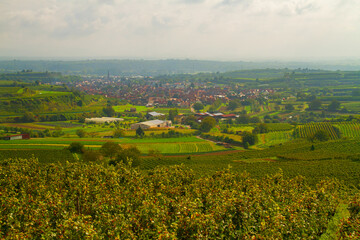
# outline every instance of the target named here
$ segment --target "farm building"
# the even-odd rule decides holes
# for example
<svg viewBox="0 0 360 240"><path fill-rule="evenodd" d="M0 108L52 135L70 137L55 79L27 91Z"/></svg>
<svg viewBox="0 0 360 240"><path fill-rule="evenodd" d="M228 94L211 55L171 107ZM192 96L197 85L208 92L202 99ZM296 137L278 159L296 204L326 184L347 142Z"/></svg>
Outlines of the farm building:
<svg viewBox="0 0 360 240"><path fill-rule="evenodd" d="M2 139L7 140L17 140L26 139L30 139L30 135L28 134L18 134L16 135L6 136Z"/></svg>
<svg viewBox="0 0 360 240"><path fill-rule="evenodd" d="M131 125L131 129L138 129L140 127L141 129L145 129L161 127L170 127L172 123L171 121L167 120L153 120L149 121L143 122L133 124Z"/></svg>
<svg viewBox="0 0 360 240"><path fill-rule="evenodd" d="M166 115L161 113L155 112L149 112L146 114L146 118L148 119L154 117L161 117Z"/></svg>
<svg viewBox="0 0 360 240"><path fill-rule="evenodd" d="M103 118L86 118L85 121L87 123L92 123L90 122L98 123L102 123L109 122L107 123L121 121L125 120L122 118L104 117L101 117Z"/></svg>

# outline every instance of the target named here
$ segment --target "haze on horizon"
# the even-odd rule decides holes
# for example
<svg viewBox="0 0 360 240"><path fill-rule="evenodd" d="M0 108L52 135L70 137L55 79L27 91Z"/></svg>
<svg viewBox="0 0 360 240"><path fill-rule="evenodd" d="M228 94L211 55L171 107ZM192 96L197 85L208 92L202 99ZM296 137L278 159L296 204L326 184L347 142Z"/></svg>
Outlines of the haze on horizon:
<svg viewBox="0 0 360 240"><path fill-rule="evenodd" d="M360 1L356 0L160 0L156 1L146 0L25 0L2 0L0 4L0 57L24 58L88 58L149 59L182 58L216 60L319 60L360 58Z"/></svg>

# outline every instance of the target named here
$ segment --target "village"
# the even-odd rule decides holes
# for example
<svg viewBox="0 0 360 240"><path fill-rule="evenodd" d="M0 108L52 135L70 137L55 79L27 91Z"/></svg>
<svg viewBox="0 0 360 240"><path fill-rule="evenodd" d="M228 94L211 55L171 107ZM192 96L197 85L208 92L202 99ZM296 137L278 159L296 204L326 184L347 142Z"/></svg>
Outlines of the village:
<svg viewBox="0 0 360 240"><path fill-rule="evenodd" d="M211 86L204 83L180 81L173 83L162 83L158 80L150 78L138 77L129 78L113 77L112 78L108 77L90 77L83 81L76 84L76 88L91 95L102 95L107 97L120 99L135 105L141 105L149 107L157 106L162 107L168 107L189 108L193 103L200 102L205 105L210 105L219 99L224 103L232 99L256 99L260 97L267 99L269 95L276 92L272 89L242 89L238 86L233 87L215 84Z"/></svg>

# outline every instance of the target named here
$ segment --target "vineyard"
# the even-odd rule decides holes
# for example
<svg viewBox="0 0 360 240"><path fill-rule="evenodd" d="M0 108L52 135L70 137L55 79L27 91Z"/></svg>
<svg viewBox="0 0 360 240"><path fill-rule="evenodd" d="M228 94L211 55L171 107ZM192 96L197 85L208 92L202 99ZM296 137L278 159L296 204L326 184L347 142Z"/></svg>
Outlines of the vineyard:
<svg viewBox="0 0 360 240"><path fill-rule="evenodd" d="M13 159L18 158L25 159L30 157L34 157L37 158L40 163L53 163L58 162L63 163L67 161L71 162L74 161L74 157L72 153L71 153L67 150L57 150L53 149L49 150L50 149L36 150L20 150L16 149L18 150L0 150L0 161L1 161L12 158Z"/></svg>
<svg viewBox="0 0 360 240"><path fill-rule="evenodd" d="M0 175L7 178L0 178L1 205L0 218L1 225L0 238L51 239L154 239L317 239L328 233L328 228L342 203L346 204L349 217L340 218L341 224L335 227L335 235L347 236L360 234L358 199L353 201L341 183L335 180L322 181L315 187L308 186L302 177L287 179L281 173L256 179L245 173L235 174L228 170L218 172L209 177L196 179L192 170L179 166L157 168L145 173L120 165L115 168L100 165L75 163L40 165L35 158L28 159L14 159L1 162Z"/></svg>
<svg viewBox="0 0 360 240"><path fill-rule="evenodd" d="M268 129L268 131L272 132L275 131L275 132L278 131L289 131L293 129L294 127L294 126L288 123L266 123L266 125Z"/></svg>
<svg viewBox="0 0 360 240"><path fill-rule="evenodd" d="M335 177L343 181L348 185L360 188L360 142L355 140L339 140L333 141L312 143L302 139L298 139L261 150L242 151L230 152L225 155L218 155L192 156L190 160L183 156L173 157L168 158L164 156L160 159L143 159L142 169L147 170L153 169L157 166L169 166L179 164L183 164L193 169L197 176L208 176L229 166L235 172L241 173L246 171L252 174L252 176L259 178L269 174L275 174L279 169L283 169L283 174L288 177L295 177L299 175L305 176L308 184L315 185L324 178L331 177ZM313 144L316 150L310 149Z"/></svg>
<svg viewBox="0 0 360 240"><path fill-rule="evenodd" d="M198 153L205 152L220 151L225 149L222 147L209 142L189 142L187 143L173 143L161 144L157 143L151 144L137 144L133 145L136 146L141 152L146 154L147 153L151 150L157 150L161 153L163 154L167 154Z"/></svg>
<svg viewBox="0 0 360 240"><path fill-rule="evenodd" d="M339 123L335 126L339 128L341 132L343 137L354 138L360 138L360 123L356 122L347 122L343 123Z"/></svg>
<svg viewBox="0 0 360 240"><path fill-rule="evenodd" d="M275 132L271 132L263 134L259 134L259 147L268 147L274 145L283 143L289 141L293 139L292 132L290 131L279 131Z"/></svg>
<svg viewBox="0 0 360 240"><path fill-rule="evenodd" d="M330 139L334 140L340 138L340 133L338 129L336 128L330 123L322 122L324 123L310 123L303 125L297 127L294 132L294 136L298 138L310 138L314 136L317 131L322 130L326 132Z"/></svg>

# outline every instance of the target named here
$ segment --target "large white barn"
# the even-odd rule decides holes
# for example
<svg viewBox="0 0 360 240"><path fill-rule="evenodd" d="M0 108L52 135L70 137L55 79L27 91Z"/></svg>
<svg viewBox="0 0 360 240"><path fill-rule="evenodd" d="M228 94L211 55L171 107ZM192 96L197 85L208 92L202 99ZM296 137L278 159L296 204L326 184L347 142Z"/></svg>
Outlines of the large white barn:
<svg viewBox="0 0 360 240"><path fill-rule="evenodd" d="M167 127L171 127L172 122L168 120L150 120L152 121L148 121L136 123L131 125L131 129L138 129L140 127L142 129L156 128Z"/></svg>

